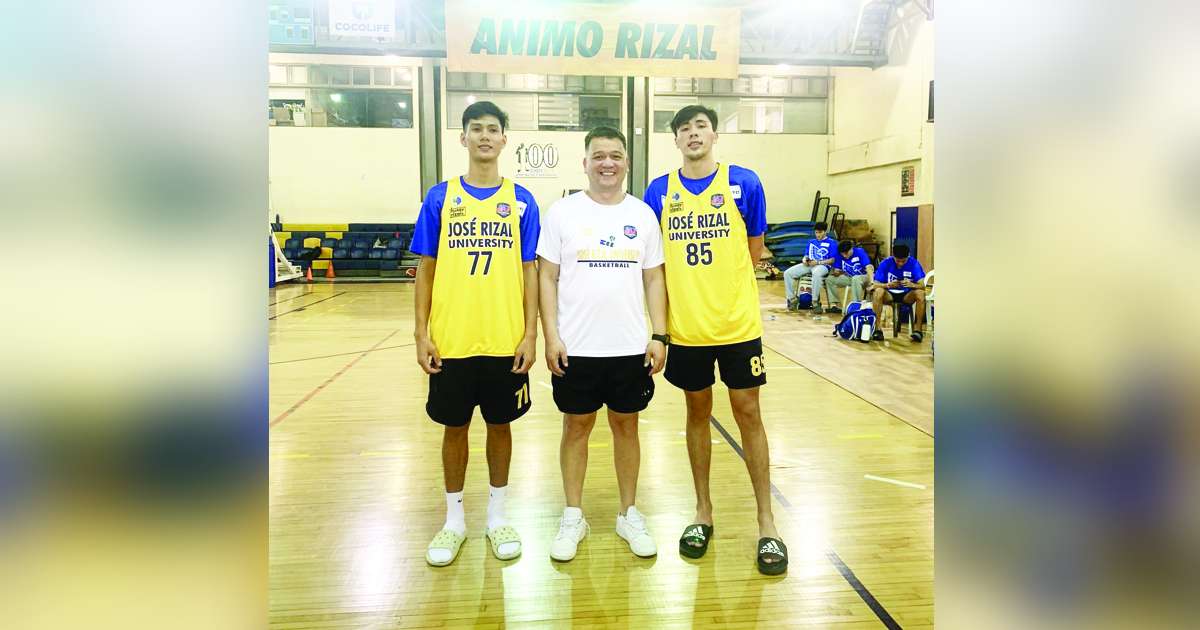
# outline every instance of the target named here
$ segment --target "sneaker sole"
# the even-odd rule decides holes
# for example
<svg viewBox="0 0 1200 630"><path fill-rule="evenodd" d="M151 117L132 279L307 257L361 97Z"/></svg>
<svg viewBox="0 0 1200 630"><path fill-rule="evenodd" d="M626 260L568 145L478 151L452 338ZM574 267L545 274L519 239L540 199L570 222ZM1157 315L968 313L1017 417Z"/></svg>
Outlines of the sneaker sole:
<svg viewBox="0 0 1200 630"><path fill-rule="evenodd" d="M645 558L653 557L657 555L657 547L652 553L648 554L640 554L633 550L632 542L618 531L617 533L618 537L625 541L630 550L634 555L638 557Z"/></svg>
<svg viewBox="0 0 1200 630"><path fill-rule="evenodd" d="M571 555L570 557L562 558L564 557L559 557L551 553L550 556L554 561L561 562L568 562L574 559L575 555Z"/></svg>

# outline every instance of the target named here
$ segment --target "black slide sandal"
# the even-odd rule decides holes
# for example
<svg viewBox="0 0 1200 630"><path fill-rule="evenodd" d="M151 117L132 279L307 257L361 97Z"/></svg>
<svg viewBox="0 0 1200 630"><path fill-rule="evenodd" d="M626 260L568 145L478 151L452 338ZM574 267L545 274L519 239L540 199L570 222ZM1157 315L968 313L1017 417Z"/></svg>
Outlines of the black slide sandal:
<svg viewBox="0 0 1200 630"><path fill-rule="evenodd" d="M922 331L915 331L910 334L910 339L915 342L920 343L923 341L924 336Z"/></svg>
<svg viewBox="0 0 1200 630"><path fill-rule="evenodd" d="M764 537L759 540L757 562L760 573L767 575L778 575L786 572L788 564L787 549L785 544L780 539ZM766 558L772 558L774 562L765 562Z"/></svg>
<svg viewBox="0 0 1200 630"><path fill-rule="evenodd" d="M693 559L697 559L703 557L707 551L709 542L710 541L714 531L712 526L700 523L696 523L688 526L685 531L679 542L679 548L680 554ZM690 543L699 542L699 547Z"/></svg>

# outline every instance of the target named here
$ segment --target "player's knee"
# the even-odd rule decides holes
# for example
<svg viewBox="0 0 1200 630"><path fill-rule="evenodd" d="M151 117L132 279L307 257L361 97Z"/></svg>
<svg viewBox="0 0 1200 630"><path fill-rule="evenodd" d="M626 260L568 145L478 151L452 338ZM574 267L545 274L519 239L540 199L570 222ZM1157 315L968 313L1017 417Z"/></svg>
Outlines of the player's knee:
<svg viewBox="0 0 1200 630"><path fill-rule="evenodd" d="M487 430L489 436L504 437L511 435L511 425L507 423L502 424L486 424Z"/></svg>
<svg viewBox="0 0 1200 630"><path fill-rule="evenodd" d="M564 419L564 430L569 437L584 437L588 436L594 427L595 419L595 414L585 415L579 415L567 414Z"/></svg>
<svg viewBox="0 0 1200 630"><path fill-rule="evenodd" d="M740 399L732 400L731 404L735 419L740 426L756 424L761 424L759 401L755 398L744 397Z"/></svg>
<svg viewBox="0 0 1200 630"><path fill-rule="evenodd" d="M636 435L638 422L637 415L623 414L619 416L613 415L609 415L609 424L611 429L615 434L623 436Z"/></svg>
<svg viewBox="0 0 1200 630"><path fill-rule="evenodd" d="M462 426L456 427L446 426L444 430L444 441L456 443L461 442L466 442L469 435L470 422Z"/></svg>
<svg viewBox="0 0 1200 630"><path fill-rule="evenodd" d="M707 425L711 416L711 409L688 408L687 422L692 425Z"/></svg>

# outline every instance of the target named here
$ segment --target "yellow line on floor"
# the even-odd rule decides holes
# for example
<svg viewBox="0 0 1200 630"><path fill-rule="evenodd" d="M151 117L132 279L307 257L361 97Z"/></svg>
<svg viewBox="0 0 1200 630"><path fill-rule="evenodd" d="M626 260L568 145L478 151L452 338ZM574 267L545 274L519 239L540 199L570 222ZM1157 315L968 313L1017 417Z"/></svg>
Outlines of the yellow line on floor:
<svg viewBox="0 0 1200 630"><path fill-rule="evenodd" d="M406 453L402 451L363 451L358 454L363 457L396 457L405 455Z"/></svg>

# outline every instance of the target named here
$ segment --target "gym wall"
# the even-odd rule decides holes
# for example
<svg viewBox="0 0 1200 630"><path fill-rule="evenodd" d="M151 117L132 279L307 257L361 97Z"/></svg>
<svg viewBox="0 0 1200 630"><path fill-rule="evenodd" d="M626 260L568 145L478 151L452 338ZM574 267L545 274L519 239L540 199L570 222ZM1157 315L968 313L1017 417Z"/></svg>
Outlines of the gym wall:
<svg viewBox="0 0 1200 630"><path fill-rule="evenodd" d="M862 68L834 68L833 122L828 161L829 196L849 218L867 218L881 240L887 239L891 211L896 207L932 203L934 190L933 151L934 124L927 122L929 81L933 79L934 26L918 13L912 19L898 27L887 66L874 70ZM914 196L902 197L900 189L901 169L911 164L916 170L916 187Z"/></svg>

